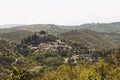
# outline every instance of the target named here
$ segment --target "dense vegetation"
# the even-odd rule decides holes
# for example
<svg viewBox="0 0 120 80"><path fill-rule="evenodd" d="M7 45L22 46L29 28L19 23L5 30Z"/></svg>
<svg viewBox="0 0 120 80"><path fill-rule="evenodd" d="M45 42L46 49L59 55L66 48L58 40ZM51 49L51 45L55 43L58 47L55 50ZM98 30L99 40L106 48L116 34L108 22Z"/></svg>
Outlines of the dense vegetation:
<svg viewBox="0 0 120 80"><path fill-rule="evenodd" d="M120 50L115 50L110 53L112 54L106 55L109 57L105 58L98 58L98 60L97 61L93 63L89 63L83 62L77 63L74 65L69 63L61 65L62 66L57 67L57 69L43 72L38 75L37 73L36 75L29 73L31 72L23 71L22 71L18 69L15 67L14 67L12 76L9 76L8 80L32 80L32 79L35 80L75 80L73 79L78 80L119 80L120 78L120 59L119 61L120 55ZM24 79L23 78L24 75Z"/></svg>
<svg viewBox="0 0 120 80"><path fill-rule="evenodd" d="M120 80L120 51L119 47L120 43L120 36L118 32L114 33L110 33L110 30L106 30L110 25L110 29L113 25L118 26L119 26L119 23L113 23L109 24L88 24L80 26L71 26L68 28L69 26L61 26L49 24L47 25L31 25L6 29L1 29L0 32L0 80ZM86 29L82 29L82 27L87 25L95 25L95 27L99 25L100 27L95 28L95 31L87 29L88 28L86 27L93 29L94 26L89 27L89 26L85 27ZM104 33L102 33L101 25L104 26L109 25L105 28ZM79 30L74 30L77 29Z"/></svg>

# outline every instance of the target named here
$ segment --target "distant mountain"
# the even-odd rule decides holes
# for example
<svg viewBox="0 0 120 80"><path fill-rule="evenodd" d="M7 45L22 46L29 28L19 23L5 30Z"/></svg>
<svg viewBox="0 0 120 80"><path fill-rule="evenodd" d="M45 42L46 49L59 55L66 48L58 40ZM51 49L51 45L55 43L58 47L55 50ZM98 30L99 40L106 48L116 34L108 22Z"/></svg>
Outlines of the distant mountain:
<svg viewBox="0 0 120 80"><path fill-rule="evenodd" d="M120 22L115 22L113 23L94 23L88 24L84 24L79 27L76 28L81 29L88 29L93 30L97 32L102 32L111 33L115 33L120 34Z"/></svg>
<svg viewBox="0 0 120 80"><path fill-rule="evenodd" d="M120 33L120 22L114 22L112 23L91 23L79 25L68 26L62 25L47 24L40 24L26 25L13 24L7 25L0 25L0 27L6 27L9 29L4 29L0 30L0 33L5 31L9 31L10 32L14 30L25 30L35 32L42 30L44 30L48 32L53 34L54 32L55 34L58 33L58 34L61 33L71 30L76 30L80 29L78 30L84 29L88 29L93 30L97 32L103 32L112 33L110 32L115 33ZM12 28L9 28L10 27Z"/></svg>
<svg viewBox="0 0 120 80"><path fill-rule="evenodd" d="M67 29L64 29L58 26L59 25L47 24L36 24L34 25L29 25L17 27L15 27L4 29L0 29L0 33L7 33L20 30L29 31L34 32L38 32L42 30L44 30L51 34L59 34L65 32L66 32Z"/></svg>
<svg viewBox="0 0 120 80"><path fill-rule="evenodd" d="M15 27L4 29L0 29L0 36L1 38L9 40L15 42L13 41L18 42L24 38L25 38L30 35L34 33L34 32L38 32L42 30L43 30L49 33L50 34L56 35L62 33L69 31L67 29L63 29L60 27L56 25L50 24L37 24L33 25L29 25L17 27Z"/></svg>
<svg viewBox="0 0 120 80"><path fill-rule="evenodd" d="M14 28L11 24L12 27L11 28L1 29L0 30L0 38L7 39L12 41L16 41L18 42L27 36L28 36L34 33L34 32L38 32L42 30L43 30L49 33L49 34L56 35L63 33L68 32L72 30L80 30L87 29L92 30L97 32L106 33L110 33L118 35L120 34L120 22L116 22L112 23L96 23L86 24L75 26L66 26L62 25L46 24L40 24L26 25L22 26L18 25L13 25L15 26Z"/></svg>
<svg viewBox="0 0 120 80"><path fill-rule="evenodd" d="M5 25L0 25L1 30L2 29L5 28L9 28L14 27L23 26L23 24L7 24Z"/></svg>

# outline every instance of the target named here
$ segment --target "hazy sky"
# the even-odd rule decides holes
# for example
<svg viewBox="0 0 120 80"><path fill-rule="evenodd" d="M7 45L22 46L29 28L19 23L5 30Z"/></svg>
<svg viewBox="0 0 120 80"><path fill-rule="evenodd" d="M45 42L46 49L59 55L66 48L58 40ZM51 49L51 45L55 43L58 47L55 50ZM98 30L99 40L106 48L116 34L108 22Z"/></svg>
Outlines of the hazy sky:
<svg viewBox="0 0 120 80"><path fill-rule="evenodd" d="M77 25L85 23L98 22L111 22L120 21L120 0L0 0L0 24L37 24L47 24L51 23L53 24L70 25Z"/></svg>

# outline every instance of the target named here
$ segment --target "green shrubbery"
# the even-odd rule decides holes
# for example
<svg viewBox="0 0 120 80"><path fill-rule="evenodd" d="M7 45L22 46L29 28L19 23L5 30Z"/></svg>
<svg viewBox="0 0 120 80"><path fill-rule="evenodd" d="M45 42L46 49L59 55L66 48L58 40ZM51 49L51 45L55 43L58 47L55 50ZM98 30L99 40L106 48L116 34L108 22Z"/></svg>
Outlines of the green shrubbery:
<svg viewBox="0 0 120 80"><path fill-rule="evenodd" d="M18 69L14 66L12 69L12 73L10 73L10 74L6 80L33 80L33 77L31 73L25 70L22 70Z"/></svg>

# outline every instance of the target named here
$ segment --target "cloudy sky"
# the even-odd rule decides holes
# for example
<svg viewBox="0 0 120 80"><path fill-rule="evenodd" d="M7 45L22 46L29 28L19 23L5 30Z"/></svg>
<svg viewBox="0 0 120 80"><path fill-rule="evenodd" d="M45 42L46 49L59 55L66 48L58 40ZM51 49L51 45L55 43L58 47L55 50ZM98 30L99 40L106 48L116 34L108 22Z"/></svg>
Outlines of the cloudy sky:
<svg viewBox="0 0 120 80"><path fill-rule="evenodd" d="M0 25L7 24L51 24L49 23L53 24L68 25L79 25L84 23L101 22L99 23L108 22L113 22L120 21L120 0L0 0Z"/></svg>

